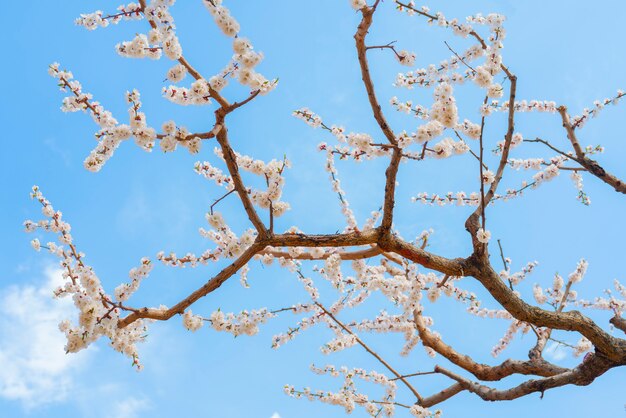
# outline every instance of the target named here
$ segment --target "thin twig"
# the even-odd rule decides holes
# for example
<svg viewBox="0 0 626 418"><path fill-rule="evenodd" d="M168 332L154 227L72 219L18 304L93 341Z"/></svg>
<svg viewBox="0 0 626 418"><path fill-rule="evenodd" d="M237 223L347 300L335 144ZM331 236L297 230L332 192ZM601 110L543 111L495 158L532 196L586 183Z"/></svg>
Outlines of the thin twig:
<svg viewBox="0 0 626 418"><path fill-rule="evenodd" d="M447 42L448 41L444 41L445 44L452 53L466 66L475 73L476 73L476 70L467 63L465 61L455 50L453 50Z"/></svg>
<svg viewBox="0 0 626 418"><path fill-rule="evenodd" d="M315 302L318 307L323 310L326 315L328 316L336 323L345 331L354 337L357 342L369 353L374 357L381 363L409 388L414 395L416 396L417 400L421 402L423 398L407 380L400 374L394 369L383 359L375 352L370 348L354 333L348 328L321 304L319 302Z"/></svg>

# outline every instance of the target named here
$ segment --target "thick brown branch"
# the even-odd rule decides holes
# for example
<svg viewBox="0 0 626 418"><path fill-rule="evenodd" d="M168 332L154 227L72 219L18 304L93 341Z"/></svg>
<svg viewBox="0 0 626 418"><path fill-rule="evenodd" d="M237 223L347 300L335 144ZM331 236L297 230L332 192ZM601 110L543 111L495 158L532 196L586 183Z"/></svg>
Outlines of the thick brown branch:
<svg viewBox="0 0 626 418"><path fill-rule="evenodd" d="M267 245L275 247L294 247L298 246L305 247L343 247L375 244L379 239L381 235L378 229L359 232L352 232L340 234L318 235L314 235L299 233L288 233L275 235L263 242Z"/></svg>
<svg viewBox="0 0 626 418"><path fill-rule="evenodd" d="M611 318L609 322L614 326L619 329L625 333L626 333L626 319L625 319L618 315L615 315L615 316Z"/></svg>
<svg viewBox="0 0 626 418"><path fill-rule="evenodd" d="M399 257L396 255L389 252L382 252L383 257L384 257L388 260L394 263L402 266L405 265L405 261L403 258Z"/></svg>
<svg viewBox="0 0 626 418"><path fill-rule="evenodd" d="M471 373L478 379L484 381L497 381L514 374L531 375L535 375L547 377L552 376L568 371L567 369L554 365L542 359L537 361L525 361L507 360L499 365L495 366L491 366L477 363L470 357L466 355L458 353L455 349L445 343L428 329L424 323L421 313L416 311L414 314L414 321L420 337L424 345L431 348L451 362Z"/></svg>
<svg viewBox="0 0 626 418"><path fill-rule="evenodd" d="M386 177L383 211L383 217L381 225L383 231L390 231L392 225L395 202L395 194L396 180L400 162L402 158L402 151L394 148L390 163L385 173Z"/></svg>
<svg viewBox="0 0 626 418"><path fill-rule="evenodd" d="M419 403L422 407L427 408L431 407L445 401L453 396L466 389L462 383L455 383L447 388L422 400L423 401Z"/></svg>
<svg viewBox="0 0 626 418"><path fill-rule="evenodd" d="M258 240L235 261L197 290L171 308L166 310L145 307L139 309L125 308L134 312L118 322L118 326L122 328L141 318L146 318L158 320L168 320L174 315L180 313L196 301L216 289L249 261L255 255L261 253L267 246L280 247L340 247L373 244L378 240L380 234L378 230L371 230L362 233L354 232L344 234L324 235L284 234L273 236L264 240Z"/></svg>
<svg viewBox="0 0 626 418"><path fill-rule="evenodd" d="M357 53L362 75L362 79L367 92L368 98L374 117L383 133L389 142L393 145L397 145L396 137L394 133L387 122L377 98L370 72L367 57L367 48L365 44L365 39L372 22L377 3L373 7L369 8L366 7L361 10L363 16L356 33L354 37L356 42ZM401 150L394 148L390 163L386 171L386 179L384 203L383 210L382 229L387 232L391 229L395 199L395 190L396 180L399 164L402 158L402 154Z"/></svg>
<svg viewBox="0 0 626 418"><path fill-rule="evenodd" d="M590 340L597 350L614 361L626 361L626 340L616 338L610 335L589 318L577 311L561 312L548 311L528 304L516 295L502 280L491 266L488 261L483 259L474 263L471 268L471 275L477 279L489 292L515 319L529 323L536 326L578 332Z"/></svg>
<svg viewBox="0 0 626 418"><path fill-rule="evenodd" d="M287 252L272 250L264 250L259 253L261 254L270 254L275 257L281 257L286 259L309 260L322 260L328 258L330 255L335 254L339 256L341 260L360 260L374 257L382 254L381 250L377 247L371 247L366 249L349 252L350 251L344 251L333 253L325 253L320 256L316 256L309 252L307 252L293 256Z"/></svg>
<svg viewBox="0 0 626 418"><path fill-rule="evenodd" d="M185 136L181 138L177 138L177 140L182 141L188 141L196 137L202 139L210 139L215 137L217 133L222 129L222 125L216 124L212 130L208 132L196 133L192 133ZM157 139L163 139L168 135L162 134L157 134Z"/></svg>
<svg viewBox="0 0 626 418"><path fill-rule="evenodd" d="M427 268L432 269L451 276L460 277L467 276L464 267L466 260L461 258L455 259L449 259L431 253L410 243L404 241L395 236L384 236L379 245L383 250L395 253L405 258L421 265Z"/></svg>
<svg viewBox="0 0 626 418"><path fill-rule="evenodd" d="M612 362L606 358L595 354L589 354L581 364L574 369L557 375L540 379L532 379L512 388L504 390L497 390L470 380L460 376L439 366L434 367L436 371L454 380L463 385L465 389L477 395L487 401L498 401L511 400L519 398L538 391L542 394L547 390L558 387L571 384L580 386L584 386L588 385L611 368L619 365Z"/></svg>

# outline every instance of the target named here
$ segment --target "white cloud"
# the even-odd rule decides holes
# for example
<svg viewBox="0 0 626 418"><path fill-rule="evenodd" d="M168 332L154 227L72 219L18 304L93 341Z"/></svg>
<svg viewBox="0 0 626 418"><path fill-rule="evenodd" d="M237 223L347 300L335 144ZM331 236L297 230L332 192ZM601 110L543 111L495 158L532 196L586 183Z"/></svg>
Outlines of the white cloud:
<svg viewBox="0 0 626 418"><path fill-rule="evenodd" d="M554 342L552 342L546 349L546 353L548 357L555 361L559 361L564 359L567 355L567 350L565 350L561 344Z"/></svg>
<svg viewBox="0 0 626 418"><path fill-rule="evenodd" d="M65 337L58 329L58 323L62 320L75 316L73 305L70 299L53 300L51 291L62 282L62 270L50 267L45 270L46 281L39 286L29 285L19 285L0 290L0 365L0 396L8 399L21 401L26 408L31 408L42 404L64 400L72 387L75 372L79 365L85 361L89 353L85 352L69 355L64 352Z"/></svg>
<svg viewBox="0 0 626 418"><path fill-rule="evenodd" d="M273 418L281 418L279 414L277 413L279 412L274 412L274 414L270 417Z"/></svg>
<svg viewBox="0 0 626 418"><path fill-rule="evenodd" d="M118 418L137 418L140 411L145 410L149 408L149 402L145 399L140 399L132 397L129 397L121 401L116 402L113 406L112 411L112 416Z"/></svg>

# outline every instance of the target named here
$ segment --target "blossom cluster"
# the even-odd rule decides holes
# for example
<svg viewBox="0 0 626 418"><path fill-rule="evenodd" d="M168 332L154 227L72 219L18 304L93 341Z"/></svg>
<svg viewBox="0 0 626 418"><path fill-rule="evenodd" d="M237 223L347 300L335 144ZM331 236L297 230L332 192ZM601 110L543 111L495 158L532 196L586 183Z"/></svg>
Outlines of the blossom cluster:
<svg viewBox="0 0 626 418"><path fill-rule="evenodd" d="M432 64L427 67L414 70L404 73L399 73L396 77L394 86L411 89L415 86L424 87L431 87L439 83L444 83L461 84L474 75L475 71L469 67L464 73L456 72L462 65L467 65L485 55L481 45L473 45L468 48L459 56L455 55L448 59L442 61L437 65Z"/></svg>
<svg viewBox="0 0 626 418"><path fill-rule="evenodd" d="M23 223L27 232L34 232L40 230L57 234L60 245L54 242L49 242L43 247L48 249L50 253L60 259L59 263L63 271L64 284L54 290L55 298L70 297L78 311L78 321L74 323L67 319L59 323L59 328L65 335L67 340L65 351L74 353L83 350L102 337L108 337L112 348L132 358L135 366L141 369L136 344L144 341L148 322L144 320L138 320L126 327L120 329L118 322L124 312L129 310L122 303L138 289L140 283L149 273L152 267L149 259L142 259L140 266L131 270L129 274L132 280L130 284L123 284L116 288L114 298L106 294L98 277L92 268L84 262L84 255L77 250L70 232L71 228L70 224L63 220L62 213L54 209L50 202L45 198L37 186L33 186L31 197L42 205L43 220L35 222L29 220ZM37 238L32 244L35 250L39 251L42 247Z"/></svg>
<svg viewBox="0 0 626 418"><path fill-rule="evenodd" d="M273 216L282 216L290 207L289 203L280 200L282 196L285 179L283 175L284 170L291 167L291 162L286 158L279 160L274 159L268 162L257 159L235 152L236 164L242 170L260 177L265 180L266 190L252 189L248 191L250 195L252 202L262 208L269 209ZM215 156L223 160L224 156L221 148L214 149ZM219 185L220 181L219 174L216 173L213 178ZM229 185L228 181L224 180L222 184ZM204 166L208 165L205 161Z"/></svg>
<svg viewBox="0 0 626 418"><path fill-rule="evenodd" d="M613 97L594 101L594 106L592 109L584 108L581 115L576 116L572 118L572 126L575 128L582 128L585 124L589 118L593 118L597 116L606 106L613 105L617 105L624 96L626 96L626 92L620 89Z"/></svg>
<svg viewBox="0 0 626 418"><path fill-rule="evenodd" d="M274 216L282 216L290 206L282 200L285 183L284 170L290 167L289 159L263 161L237 152L224 145L223 116L260 94L269 92L277 85L256 71L264 57L247 38L240 36L240 25L220 0L202 0L217 26L232 42L232 55L221 71L205 79L185 59L169 9L176 0L151 0L146 7L144 2L121 5L116 14L106 15L100 11L80 16L76 23L90 30L127 20L147 18L152 29L116 46L119 55L134 58L168 58L177 62L165 74L172 85L163 88L163 97L179 105L221 105L213 131L197 135L171 121L163 122L160 133L148 126L138 91L127 92L130 124L121 124L83 89L70 72L61 70L58 64L50 65L50 73L68 95L63 101L64 112L88 111L101 129L96 133L98 144L84 163L89 170L98 171L122 142L134 136L137 145L150 152L158 141L163 152L173 152L179 145L198 154L202 139L217 137L221 146L213 151L229 169L227 173L209 161L196 162L194 171L227 190L205 213L210 229L200 228L199 233L216 245L200 254L157 253L157 259L169 267L203 266L213 261L239 258L254 245L264 242L255 228L236 233L213 206L232 193L240 196L249 212L251 203L270 212L270 237L274 232ZM571 152L551 158L503 159L498 170L491 171L483 160L483 129L485 118L495 112L511 111L509 100L501 101L505 88L495 80L505 72L507 80L515 80L503 62L504 16L496 14L469 16L464 23L423 7L418 10L412 1L397 8L411 15L417 14L461 37L471 37L478 42L442 62L396 76L395 86L410 89L417 86L433 89L433 103L428 107L394 97L389 102L394 109L421 119L414 132L393 133L379 122L390 142L381 143L368 132L348 132L344 126L326 125L321 117L306 107L292 113L310 126L331 132L338 144L321 143L317 148L326 154L325 168L347 224L343 232L355 235L375 229L382 216L382 209L373 211L363 224L358 223L339 177L335 158L362 161L399 154L402 161L444 158L471 152L481 166L478 185L490 188L491 201L511 199L558 176L563 168L570 169L580 202L588 204L580 172L563 165L576 160ZM184 328L195 333L207 323L215 330L236 336L258 334L259 326L286 310L298 316L296 324L272 339L272 347L276 349L315 325L326 327L333 336L319 348L328 355L360 345L372 353L356 333L399 334L405 342L399 354L406 356L420 343L424 327L436 340L443 337L433 329L434 319L423 314L428 307L445 297L461 303L473 316L511 321L504 335L491 350L494 357L502 353L518 333L536 332L538 343L550 340L552 330L517 320L508 310L483 308L476 295L462 287L463 278L429 271L397 253L386 253L379 244L363 247L266 247L258 250L253 259L265 265L277 264L293 273L304 289L308 300L274 311L264 308L231 314L218 309L207 318L192 312L187 302L181 315ZM42 244L37 237L30 242L35 250L47 249L59 258L66 282L54 292L57 297L71 296L78 310L78 323L64 321L59 328L67 335L67 352L82 350L104 335L115 349L129 356L139 368L136 344L144 340L148 320L136 320L125 326L122 315L143 313L125 304L154 266L148 258L142 258L139 266L129 271L130 282L120 284L110 297L73 242L69 225L35 187L32 194L41 204L45 220L24 222L27 232L44 231L57 233L60 243ZM311 367L314 373L344 378L338 392L301 390L286 385L286 394L341 406L349 413L359 406L372 416L391 416L399 406L417 418L439 417L441 412L415 405L404 405L395 401L398 383L410 384L383 361L393 376L363 369L331 366ZM538 305L549 304L559 313L572 302L585 307L612 310L617 316L626 310L626 288L616 281L615 288L622 300L607 291L607 297L590 302L578 299L571 287L582 280L588 264L582 259L566 281L557 273L551 287L534 286L533 295ZM465 81L477 85L486 99L480 108L481 124L460 117L454 90ZM480 206L486 198L479 192L461 192L443 195L420 193L412 200L442 206L448 204ZM502 167L538 171L517 189L509 189L503 194L495 193ZM513 288L533 272L538 262L528 262L519 272L511 273L511 260L503 257L505 268L498 274L516 298L522 294ZM360 307L373 296L384 299L389 308L364 319L341 322L347 310ZM316 282L304 271L302 260L322 260L311 269L337 291L338 298L326 306ZM552 101L523 100L512 102L514 112L562 112ZM221 94L232 78L252 90L248 99L230 104ZM595 108L574 119L575 129L607 105L616 103L625 95L620 90L614 98L595 103ZM356 379L380 385L386 390L380 399L372 399L356 389ZM506 147L517 148L525 141L521 133L515 133L496 143L494 153L501 156ZM493 235L483 224L473 235L475 251L485 250ZM388 46L402 65L414 66L416 54ZM241 285L248 287L250 264L242 261L238 267ZM577 356L594 348L591 342L584 337L572 348ZM433 230L421 232L413 242L424 251ZM239 170L250 174L261 187L242 185ZM366 0L349 0L352 7L366 16L368 5ZM480 157L472 151L463 137L480 141ZM304 234L297 227L290 227L283 236ZM478 33L481 25L490 31L484 40ZM586 147L585 154L601 152L601 147ZM427 354L434 357L437 350L423 344ZM181 86L188 74L193 78L187 86ZM390 233L399 238L399 232L394 229Z"/></svg>
<svg viewBox="0 0 626 418"><path fill-rule="evenodd" d="M496 14L490 14L486 16L478 15L468 17L465 23L459 23L458 19L447 19L443 13L438 12L434 15L430 14L428 7L423 7L419 10L414 7L414 2L409 2L408 7L400 6L399 11L406 11L409 15L418 14L428 17L430 22L436 21L438 26L452 29L454 34L465 38L471 34L481 41L479 45L473 45L461 55L455 54L456 60L444 61L439 67L432 65L427 69L423 69L406 74L400 74L395 81L397 86L411 87L417 85L428 87L436 83L462 83L467 79L471 79L480 87L486 89L488 97L502 97L503 90L502 86L492 80L501 71L502 67L501 49L503 48L502 42L505 36L505 31L502 25L504 21L504 16ZM488 45L477 36L473 25L489 26L490 33ZM449 75L443 75L439 73L460 66L459 61L469 68L463 74L456 72ZM468 63L482 56L486 57L484 63L479 66L472 67Z"/></svg>
<svg viewBox="0 0 626 418"><path fill-rule="evenodd" d="M118 12L110 15L106 15L101 11L99 10L92 13L82 14L74 21L77 25L82 26L89 30L94 30L100 27L106 27L110 24L117 24L123 20L137 20L142 18L142 9L139 3L129 3L125 5L120 5L117 9Z"/></svg>
<svg viewBox="0 0 626 418"><path fill-rule="evenodd" d="M520 321L513 319L507 330L504 335L500 340L492 349L491 353L493 357L497 357L504 349L508 347L514 338L516 333L519 331L524 334L528 333L531 329L530 324Z"/></svg>
<svg viewBox="0 0 626 418"><path fill-rule="evenodd" d="M397 385L393 380L378 372L355 368L350 370L346 367L337 368L331 364L321 368L311 365L311 369L314 373L323 375L327 374L331 376L344 378L342 386L337 392L321 391L313 391L307 387L300 391L289 385L285 385L284 390L286 394L295 398L306 398L312 401L316 400L325 403L344 407L347 413L351 413L358 406L362 407L370 416L377 416L382 413L386 416L392 416L397 405L394 401L396 397ZM381 385L386 389L381 401L372 400L366 395L358 392L356 388L355 378ZM442 412L438 410L433 412L428 409L418 405L406 406L400 404L400 406L407 408L413 416L421 418L434 417L438 418Z"/></svg>
<svg viewBox="0 0 626 418"><path fill-rule="evenodd" d="M395 96L390 99L390 103L397 111L409 114L413 113L416 118L425 119L425 120L430 119L430 116L427 108L419 104L413 105L412 101L408 101L402 102Z"/></svg>
<svg viewBox="0 0 626 418"><path fill-rule="evenodd" d="M175 32L176 27L172 16L169 9L175 2L175 0L153 0L144 8L137 4L132 3L122 9L120 9L123 17L137 19L147 18L151 24L152 28L147 34L139 33L130 41L125 41L116 45L116 50L121 56L131 58L144 58L159 59L164 53L170 60L179 60L182 56L182 48Z"/></svg>
<svg viewBox="0 0 626 418"><path fill-rule="evenodd" d="M345 192L341 186L341 184L336 166L335 167L334 154L329 148L326 153L326 163L325 168L329 175L333 191L337 194L340 202L342 214L343 214L346 220L346 231L353 230L357 228L357 222L354 213L351 208Z"/></svg>
<svg viewBox="0 0 626 418"><path fill-rule="evenodd" d="M500 200L505 201L522 196L524 191L528 188L537 188L542 184L555 178L560 174L562 166L569 159L564 156L556 156L547 161L542 158L520 159L508 159L508 165L517 170L522 169L529 169L538 170L538 172L532 176L532 182L523 181L518 189L507 189L505 194L495 193L490 203ZM434 194L430 194L426 192L420 192L416 196L411 198L412 203L418 202L424 204L442 206L449 205L466 206L479 206L481 203L481 197L479 192L471 192L469 195L463 191L457 192L449 192L444 195ZM489 170L484 170L482 179L483 183L487 185L491 184L495 179L494 173ZM589 200L588 196L582 192L582 182L578 182L576 177L575 184L579 190L578 199L582 202L588 204Z"/></svg>
<svg viewBox="0 0 626 418"><path fill-rule="evenodd" d="M132 58L144 58L159 59L164 53L169 59L181 62L170 69L167 74L168 79L174 82L180 82L189 71L188 64L183 59L183 50L176 33L176 26L169 10L176 0L152 0L144 9L141 5L134 3L118 7L119 12L105 17L101 11L82 15L76 22L80 25L92 30L98 27L107 27L109 22L116 23L123 19L140 19L147 18L153 28L147 33L138 33L132 40L119 43L115 48L121 56ZM226 36L235 38L233 42L234 56L222 71L207 80L195 75L196 81L189 87L171 86L163 88L163 95L172 102L185 105L192 104L196 105L209 104L212 93L221 91L228 84L228 77L237 77L239 82L262 94L269 92L276 86L278 80L270 81L253 69L263 60L263 55L254 51L252 45L248 39L237 36L240 30L240 26L220 0L204 0L205 5L217 25Z"/></svg>
<svg viewBox="0 0 626 418"><path fill-rule="evenodd" d="M519 101L515 101L513 106L515 111L521 113L526 112L555 113L557 110L556 102L552 101L524 100ZM481 106L481 114L487 116L495 112L509 112L509 101L507 100L501 102L497 100L492 100L489 102Z"/></svg>
<svg viewBox="0 0 626 418"><path fill-rule="evenodd" d="M61 109L65 112L73 112L82 111L90 113L93 119L101 129L95 133L98 144L84 161L84 165L87 170L94 172L98 172L111 157L122 142L134 136L137 146L150 153L154 147L156 140L160 140L160 148L165 152L174 151L179 144L188 149L189 153L196 153L200 151L201 138L191 133L184 127L178 126L172 121L165 122L162 127L164 134L158 134L155 129L147 125L146 116L141 110L142 104L139 93L136 89L126 93L126 99L129 106L129 124L120 124L113 116L111 112L107 110L88 93L83 92L80 82L74 79L72 73L61 69L57 62L49 66L49 74L59 80L59 85L62 90L70 93L63 101Z"/></svg>
<svg viewBox="0 0 626 418"><path fill-rule="evenodd" d="M201 162L197 161L194 166L196 173L206 178L215 182L217 186L225 187L228 191L233 190L234 187L231 176L223 173L219 168L213 166L210 162L206 161Z"/></svg>
<svg viewBox="0 0 626 418"><path fill-rule="evenodd" d="M553 283L551 287L543 289L542 287L536 284L533 289L533 296L538 304L543 304L548 303L557 309L563 309L567 304L576 302L577 298L577 293L575 290L571 290L572 285L581 281L585 274L588 266L587 260L581 259L577 265L576 269L568 277L567 284L561 275L557 273L554 276Z"/></svg>
<svg viewBox="0 0 626 418"><path fill-rule="evenodd" d="M583 307L604 310L610 310L617 316L619 316L626 312L626 286L622 285L616 278L613 283L615 292L620 296L618 297L615 296L612 290L609 289L605 290L606 297L597 297L594 301L580 300L576 303Z"/></svg>
<svg viewBox="0 0 626 418"><path fill-rule="evenodd" d="M207 230L203 228L199 229L200 234L204 237L210 239L218 246L214 249L208 249L200 255L196 255L192 253L188 253L182 257L179 257L173 252L166 254L162 251L157 254L157 259L169 266L174 267L182 267L189 266L193 268L199 265L206 265L210 261L217 261L221 259L231 259L239 256L254 243L257 233L255 229L248 229L239 236L232 231L225 221L221 213L216 211L206 213L206 218L212 229Z"/></svg>
<svg viewBox="0 0 626 418"><path fill-rule="evenodd" d="M508 260L506 269L502 270L499 274L500 277L512 285L517 285L523 280L530 274L532 273L538 264L538 262L534 261L527 263L521 271L511 274L510 269L510 260Z"/></svg>
<svg viewBox="0 0 626 418"><path fill-rule="evenodd" d="M240 28L239 23L234 19L227 8L222 5L222 0L203 0L206 7L213 17L218 26L226 36L234 38L233 43L233 48L234 54L231 62L222 73L215 76L209 80L213 88L218 91L224 87L225 83L225 79L228 74L236 75L240 83L248 86L253 90L265 94L272 90L277 84L277 80L270 81L253 69L263 60L263 54L255 52L251 43L247 38L237 37Z"/></svg>
<svg viewBox="0 0 626 418"><path fill-rule="evenodd" d="M253 310L249 312L245 310L238 314L230 313L225 313L220 310L214 311L210 316L209 321L213 329L217 331L228 332L235 336L244 335L251 336L257 334L259 330L258 325L264 323L277 315L264 308L257 310Z"/></svg>

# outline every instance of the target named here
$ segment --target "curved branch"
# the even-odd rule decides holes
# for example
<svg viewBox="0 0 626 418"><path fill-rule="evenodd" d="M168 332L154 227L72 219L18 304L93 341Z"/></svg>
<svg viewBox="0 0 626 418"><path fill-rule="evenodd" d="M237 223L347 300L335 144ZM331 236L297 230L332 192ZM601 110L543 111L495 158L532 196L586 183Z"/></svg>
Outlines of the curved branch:
<svg viewBox="0 0 626 418"><path fill-rule="evenodd" d="M374 6L361 9L362 15L362 19L354 36L356 44L358 59L360 65L363 83L366 89L368 98L374 117L383 133L389 142L393 146L397 146L397 141L396 136L390 127L383 113L379 102L376 95L374 86L369 69L369 64L367 58L367 48L365 44L365 39L373 20L374 13L378 4L378 1ZM395 192L396 180L399 164L402 158L402 151L395 147L394 148L390 163L385 173L386 177L385 192L383 211L382 227L385 232L391 229L395 199Z"/></svg>
<svg viewBox="0 0 626 418"><path fill-rule="evenodd" d="M471 275L477 279L489 292L514 318L537 326L577 332L589 339L599 352L614 361L626 361L626 340L611 336L590 319L578 311L560 312L549 311L530 305L517 296L513 291L509 289L487 261L480 261L473 267Z"/></svg>
<svg viewBox="0 0 626 418"><path fill-rule="evenodd" d="M563 373L569 370L550 363L542 359L538 359L535 361L525 361L507 360L499 365L495 366L491 366L475 362L471 357L459 353L431 332L425 325L420 312L414 311L414 321L420 337L424 345L431 348L451 362L471 373L478 379L484 381L497 381L514 374L531 375L536 375L546 377L552 376Z"/></svg>
<svg viewBox="0 0 626 418"><path fill-rule="evenodd" d="M626 333L626 319L623 318L617 314L609 320L611 324L625 333Z"/></svg>
<svg viewBox="0 0 626 418"><path fill-rule="evenodd" d="M367 57L367 48L365 44L365 39L373 20L373 15L375 11L375 5L374 7L361 9L363 17L354 36L356 43L357 53L362 75L362 79L366 89L370 105L372 109L374 117L386 138L392 145L397 145L396 137L387 122L377 98L370 72Z"/></svg>
<svg viewBox="0 0 626 418"><path fill-rule="evenodd" d="M448 275L458 277L463 277L467 275L465 266L467 261L463 258L449 259L429 252L410 243L406 242L395 236L383 236L379 242L379 246L386 251L393 252L405 258L430 269L435 270Z"/></svg>
<svg viewBox="0 0 626 418"><path fill-rule="evenodd" d="M464 385L460 383L456 383L443 390L424 399L420 402L420 406L427 408L431 407L444 401L461 392L462 391L466 390Z"/></svg>
<svg viewBox="0 0 626 418"><path fill-rule="evenodd" d="M477 395L487 401L498 401L511 400L519 398L535 392L539 392L543 395L544 391L554 388L571 384L579 386L585 386L590 384L598 377L610 369L619 365L612 362L606 358L595 354L590 354L581 364L574 369L557 375L540 379L532 379L512 388L504 390L499 390L483 385L460 376L439 366L434 367L436 371L454 380L463 385L465 389Z"/></svg>
<svg viewBox="0 0 626 418"><path fill-rule="evenodd" d="M617 192L626 194L626 183L607 171L594 160L587 158L581 146L575 133L575 129L571 124L569 115L565 106L560 106L557 110L561 116L564 128L566 129L568 139L570 140L576 154L576 161L588 170L587 171L615 189Z"/></svg>
<svg viewBox="0 0 626 418"><path fill-rule="evenodd" d="M235 261L194 292L171 308L164 310L146 307L138 309L128 308L132 313L118 322L118 327L123 328L129 325L136 320L144 318L158 320L167 320L176 314L182 314L187 307L218 288L256 255L260 253L268 246L274 246L293 247L297 246L308 247L338 247L356 245L365 245L375 243L379 235L378 229L361 233L353 232L344 234L324 235L284 234L264 239L259 239L251 246Z"/></svg>
<svg viewBox="0 0 626 418"><path fill-rule="evenodd" d="M135 321L142 318L146 318L158 320L167 320L176 314L182 314L186 308L187 308L199 299L219 288L222 284L242 267L251 260L253 256L259 252L264 246L263 244L256 242L244 252L241 256L202 286L187 297L169 309L142 308L137 310L118 322L118 327L123 328Z"/></svg>
<svg viewBox="0 0 626 418"><path fill-rule="evenodd" d="M207 139L211 139L215 137L217 133L222 129L222 125L217 123L211 131L198 133L193 133L189 134L182 138L176 138L180 141L188 141L194 138ZM159 139L163 139L168 135L162 134L158 134L155 136Z"/></svg>

